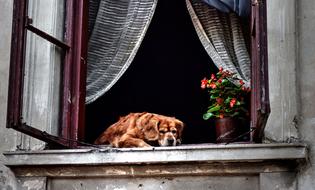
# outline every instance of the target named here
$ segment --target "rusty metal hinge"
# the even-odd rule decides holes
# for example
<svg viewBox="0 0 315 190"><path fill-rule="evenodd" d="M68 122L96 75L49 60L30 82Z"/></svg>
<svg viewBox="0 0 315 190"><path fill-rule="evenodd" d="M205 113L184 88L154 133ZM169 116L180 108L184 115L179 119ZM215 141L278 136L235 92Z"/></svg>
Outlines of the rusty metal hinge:
<svg viewBox="0 0 315 190"><path fill-rule="evenodd" d="M258 5L262 3L262 0L252 0L252 6L254 6Z"/></svg>

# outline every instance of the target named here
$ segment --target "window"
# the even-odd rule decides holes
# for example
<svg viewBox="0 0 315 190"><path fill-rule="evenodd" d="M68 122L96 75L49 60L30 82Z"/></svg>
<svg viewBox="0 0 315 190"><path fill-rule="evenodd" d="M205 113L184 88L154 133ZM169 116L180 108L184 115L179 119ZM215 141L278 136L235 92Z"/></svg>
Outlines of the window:
<svg viewBox="0 0 315 190"><path fill-rule="evenodd" d="M84 144L86 139L85 128L85 95L88 28L88 1L80 0L52 0L45 2L38 0L14 0L14 6L13 29L12 42L9 92L7 126L52 144L73 148ZM266 9L265 1L253 0L250 31L251 35L252 83L251 108L251 115L252 141L260 142L263 130L269 111L267 66ZM48 20L40 20L48 17Z"/></svg>
<svg viewBox="0 0 315 190"><path fill-rule="evenodd" d="M7 126L53 144L72 147L76 146L74 142L65 139L79 139L82 132L78 130L84 122L83 118L84 107L85 85L84 80L86 53L86 37L87 27L85 1L67 0L58 0L44 1L36 0L22 1L16 0L14 3L13 28L11 54L10 79L7 122ZM44 127L46 132L41 131Z"/></svg>

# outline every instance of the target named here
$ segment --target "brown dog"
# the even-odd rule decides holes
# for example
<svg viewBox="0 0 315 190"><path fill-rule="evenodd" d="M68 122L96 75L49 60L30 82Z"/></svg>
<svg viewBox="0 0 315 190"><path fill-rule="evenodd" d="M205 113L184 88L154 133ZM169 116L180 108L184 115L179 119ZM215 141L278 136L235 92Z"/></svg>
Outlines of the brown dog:
<svg viewBox="0 0 315 190"><path fill-rule="evenodd" d="M157 114L144 112L142 113L131 113L126 116L120 118L118 122L114 123L97 138L94 143L97 144L110 144L114 147L152 147L148 144L158 143L160 147L161 146L175 146L181 142L181 135L183 130L184 124L179 120L173 117L169 117Z"/></svg>

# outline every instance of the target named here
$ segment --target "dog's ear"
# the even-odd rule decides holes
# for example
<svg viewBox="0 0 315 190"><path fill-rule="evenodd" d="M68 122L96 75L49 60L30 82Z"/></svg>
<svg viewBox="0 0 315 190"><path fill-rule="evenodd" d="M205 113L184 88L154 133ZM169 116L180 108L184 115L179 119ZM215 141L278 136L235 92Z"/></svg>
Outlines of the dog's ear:
<svg viewBox="0 0 315 190"><path fill-rule="evenodd" d="M175 122L175 126L177 130L177 136L180 142L182 135L182 134L185 124L181 121L176 119Z"/></svg>
<svg viewBox="0 0 315 190"><path fill-rule="evenodd" d="M159 120L155 118L151 118L147 123L148 124L144 125L143 131L145 139L149 141L155 141L159 139L159 127L158 127L160 123L160 120Z"/></svg>

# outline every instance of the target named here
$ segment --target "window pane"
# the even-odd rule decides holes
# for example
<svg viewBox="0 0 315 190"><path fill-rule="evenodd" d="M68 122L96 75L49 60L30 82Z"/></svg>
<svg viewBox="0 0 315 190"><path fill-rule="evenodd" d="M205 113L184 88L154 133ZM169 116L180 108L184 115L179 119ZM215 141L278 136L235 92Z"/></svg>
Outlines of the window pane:
<svg viewBox="0 0 315 190"><path fill-rule="evenodd" d="M32 20L32 25L37 28L53 36L62 41L64 41L64 29L65 23L64 25L65 15L65 1L67 0L29 0L28 7L28 15Z"/></svg>
<svg viewBox="0 0 315 190"><path fill-rule="evenodd" d="M62 67L62 62L64 55L64 53L62 49L54 45L29 31L27 34L24 77L23 106L23 112L22 114L23 120L26 124L54 135L58 135L58 128L60 113L60 90Z"/></svg>

